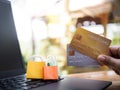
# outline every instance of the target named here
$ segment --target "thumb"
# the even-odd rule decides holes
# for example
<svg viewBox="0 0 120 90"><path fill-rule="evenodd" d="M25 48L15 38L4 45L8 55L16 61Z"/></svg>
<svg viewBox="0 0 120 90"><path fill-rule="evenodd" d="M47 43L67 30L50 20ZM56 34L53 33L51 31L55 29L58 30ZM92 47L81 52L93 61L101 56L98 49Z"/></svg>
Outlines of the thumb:
<svg viewBox="0 0 120 90"><path fill-rule="evenodd" d="M110 56L104 55L99 55L97 59L98 59L99 62L103 64L111 67L112 65L112 67L116 65L117 61L118 60Z"/></svg>

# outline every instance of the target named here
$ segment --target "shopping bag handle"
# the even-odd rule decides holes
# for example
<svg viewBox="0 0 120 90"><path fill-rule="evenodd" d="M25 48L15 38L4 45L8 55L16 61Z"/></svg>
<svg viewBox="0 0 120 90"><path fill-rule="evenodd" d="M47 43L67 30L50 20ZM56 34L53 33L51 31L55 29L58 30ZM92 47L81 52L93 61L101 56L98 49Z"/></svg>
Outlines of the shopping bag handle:
<svg viewBox="0 0 120 90"><path fill-rule="evenodd" d="M56 56L48 55L47 58L48 67L49 65L50 67L52 63L52 66L57 66L56 60Z"/></svg>
<svg viewBox="0 0 120 90"><path fill-rule="evenodd" d="M30 60L33 61L38 61L36 62L44 61L44 58L42 56L38 55L34 55L30 57Z"/></svg>

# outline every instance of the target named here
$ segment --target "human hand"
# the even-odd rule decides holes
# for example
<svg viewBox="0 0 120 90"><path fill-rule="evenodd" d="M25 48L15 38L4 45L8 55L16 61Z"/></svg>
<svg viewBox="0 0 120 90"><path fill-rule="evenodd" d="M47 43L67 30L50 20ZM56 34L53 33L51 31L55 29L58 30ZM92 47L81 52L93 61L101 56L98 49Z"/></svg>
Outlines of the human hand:
<svg viewBox="0 0 120 90"><path fill-rule="evenodd" d="M114 70L119 76L120 74L120 46L113 46L109 47L110 52L110 56L106 55L99 55L97 59L98 59L98 62L102 65L106 65L110 68Z"/></svg>

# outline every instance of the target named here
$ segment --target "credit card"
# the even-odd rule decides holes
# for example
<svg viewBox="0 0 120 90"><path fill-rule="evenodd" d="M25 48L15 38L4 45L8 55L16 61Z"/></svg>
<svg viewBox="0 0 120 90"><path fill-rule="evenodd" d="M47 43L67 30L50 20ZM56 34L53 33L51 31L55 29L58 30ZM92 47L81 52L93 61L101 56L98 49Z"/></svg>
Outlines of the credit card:
<svg viewBox="0 0 120 90"><path fill-rule="evenodd" d="M109 48L111 41L111 40L99 35L94 33L82 28L77 28L77 29L70 43L70 47L74 49L80 53L81 53L90 57L96 60L97 60L98 55L102 54L109 55Z"/></svg>
<svg viewBox="0 0 120 90"><path fill-rule="evenodd" d="M67 65L70 66L74 66L87 67L100 67L99 63L95 60L94 60L88 56L85 55L75 50L69 46L69 43L67 46Z"/></svg>

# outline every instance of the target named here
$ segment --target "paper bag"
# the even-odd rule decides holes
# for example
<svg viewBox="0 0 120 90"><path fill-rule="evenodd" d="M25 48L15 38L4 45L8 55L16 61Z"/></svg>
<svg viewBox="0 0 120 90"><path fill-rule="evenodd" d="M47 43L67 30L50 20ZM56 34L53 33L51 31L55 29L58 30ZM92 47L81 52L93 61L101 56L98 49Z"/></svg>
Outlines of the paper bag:
<svg viewBox="0 0 120 90"><path fill-rule="evenodd" d="M58 67L56 66L44 66L44 80L58 80Z"/></svg>
<svg viewBox="0 0 120 90"><path fill-rule="evenodd" d="M56 57L54 56L48 55L47 58L47 66L44 66L44 80L58 80L58 67L56 61Z"/></svg>
<svg viewBox="0 0 120 90"><path fill-rule="evenodd" d="M38 62L36 61L28 61L27 70L27 78L36 79L43 79L44 76L43 75L44 70L43 72L44 69L43 69L45 65L45 62L43 61Z"/></svg>

